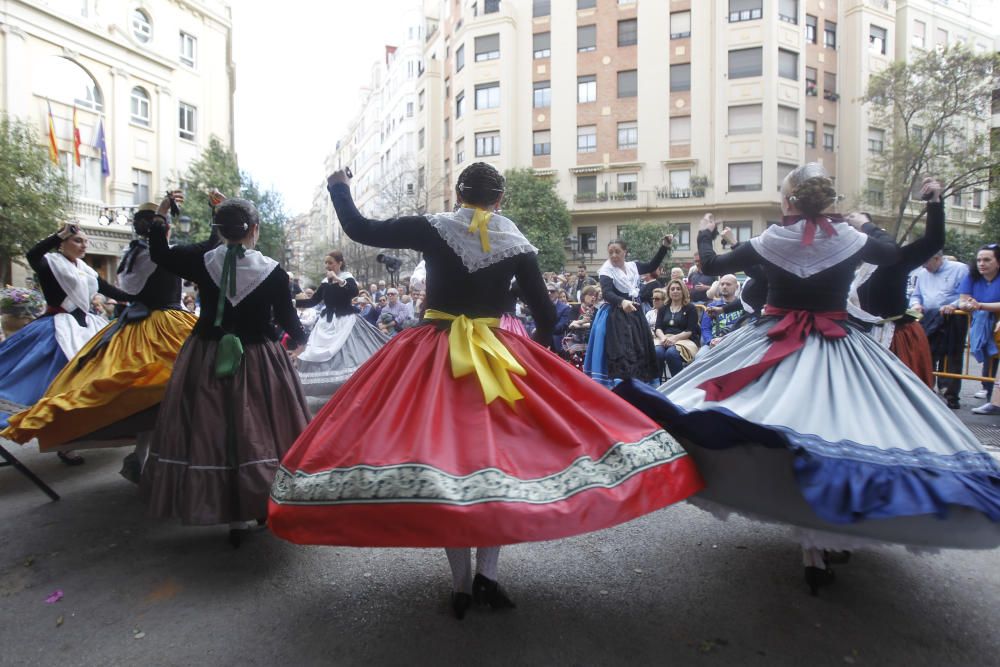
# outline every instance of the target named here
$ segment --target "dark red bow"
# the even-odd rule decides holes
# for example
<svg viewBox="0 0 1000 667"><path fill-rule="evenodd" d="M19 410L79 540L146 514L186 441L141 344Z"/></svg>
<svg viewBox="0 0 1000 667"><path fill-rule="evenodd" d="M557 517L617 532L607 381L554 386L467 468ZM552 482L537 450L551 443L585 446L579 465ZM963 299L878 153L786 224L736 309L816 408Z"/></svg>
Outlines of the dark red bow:
<svg viewBox="0 0 1000 667"><path fill-rule="evenodd" d="M828 215L824 214L813 218L806 217L801 215L784 216L781 221L781 226L789 226L795 224L801 220L805 220L801 243L806 246L812 245L818 226L828 236L836 236L837 232L832 223L844 221L842 217L836 214Z"/></svg>
<svg viewBox="0 0 1000 667"><path fill-rule="evenodd" d="M769 305L764 308L764 316L783 316L782 320L770 329L767 336L773 341L760 361L736 371L707 381L698 386L706 392L706 401L720 401L733 395L761 376L769 369L803 347L810 333L815 330L827 339L836 339L846 337L847 331L837 322L847 320L848 314L844 311L817 312L776 308Z"/></svg>

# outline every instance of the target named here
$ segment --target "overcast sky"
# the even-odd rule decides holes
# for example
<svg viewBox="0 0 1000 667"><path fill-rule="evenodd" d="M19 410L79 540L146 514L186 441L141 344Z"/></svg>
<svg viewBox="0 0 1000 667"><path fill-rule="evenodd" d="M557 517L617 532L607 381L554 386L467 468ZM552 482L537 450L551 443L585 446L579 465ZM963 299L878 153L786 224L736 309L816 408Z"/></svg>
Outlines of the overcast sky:
<svg viewBox="0 0 1000 667"><path fill-rule="evenodd" d="M282 194L289 213L304 213L310 208L314 189L325 180L323 160L332 150L359 107L359 88L369 80L371 64L382 55L385 44L394 44L405 29L401 9L414 6L414 0L364 0L360 2L317 2L313 0L243 0L232 3L234 51L237 79L235 106L236 148L240 165L266 188L272 187Z"/></svg>
<svg viewBox="0 0 1000 667"><path fill-rule="evenodd" d="M232 3L234 43L237 82L235 114L236 147L240 165L266 188L272 187L283 195L288 212L295 214L308 211L315 188L324 181L323 162L359 107L359 88L368 81L371 64L382 56L385 44L398 43L405 30L404 10L419 5L419 0L376 0L321 2L310 0L242 0ZM992 0L994 28L1000 29L1000 0Z"/></svg>

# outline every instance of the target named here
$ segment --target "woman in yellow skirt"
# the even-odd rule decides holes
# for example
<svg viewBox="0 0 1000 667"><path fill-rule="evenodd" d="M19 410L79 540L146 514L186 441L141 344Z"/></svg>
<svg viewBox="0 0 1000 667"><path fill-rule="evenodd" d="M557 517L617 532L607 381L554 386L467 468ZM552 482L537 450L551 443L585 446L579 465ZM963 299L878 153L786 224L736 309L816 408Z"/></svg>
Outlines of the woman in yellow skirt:
<svg viewBox="0 0 1000 667"><path fill-rule="evenodd" d="M126 478L137 482L148 433L152 430L157 410L178 353L196 323L196 317L181 306L181 279L159 267L150 260L146 238L149 224L155 214L167 214L172 202L181 203L184 196L178 191L165 198L159 207L151 202L140 206L132 226L139 238L133 241L118 267L117 282L123 291L136 296L118 318L92 338L55 378L42 398L30 408L11 417L8 426L0 435L23 444L37 437L41 452L126 445L138 442L136 456L127 457L122 473Z"/></svg>

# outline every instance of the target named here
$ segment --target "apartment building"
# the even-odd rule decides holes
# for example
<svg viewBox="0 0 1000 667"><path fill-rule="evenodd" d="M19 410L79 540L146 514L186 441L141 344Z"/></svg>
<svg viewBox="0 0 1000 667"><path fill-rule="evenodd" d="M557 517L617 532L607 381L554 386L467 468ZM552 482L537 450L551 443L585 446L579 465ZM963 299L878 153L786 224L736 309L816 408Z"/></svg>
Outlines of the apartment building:
<svg viewBox="0 0 1000 667"><path fill-rule="evenodd" d="M895 59L914 57L917 49L961 41L976 49L993 48L992 28L977 17L976 2L952 0L423 0L423 47L416 87L417 162L428 191L428 209L447 209L454 205L455 180L469 162L483 160L501 169L531 166L539 177L553 179L572 213L572 231L567 243L568 262L583 261L596 268L620 227L639 220L676 226L679 264L692 260L698 219L708 210L734 229L739 240L749 239L780 218L779 184L790 169L807 161L821 161L835 177L847 203L856 203L877 188L865 171L871 155L885 145L885 128L873 128L860 100L870 76ZM953 222L978 224L987 193L971 193L949 209ZM351 130L351 142L362 133Z"/></svg>
<svg viewBox="0 0 1000 667"><path fill-rule="evenodd" d="M8 0L0 13L0 110L35 124L40 138L47 142L49 108L54 124L60 162L76 188L71 215L89 234L88 262L110 279L118 258L132 237L128 219L132 208L179 184L181 175L214 136L228 146L233 146L233 95L235 88L230 5L222 0L82 0L75 2L36 0ZM74 109L81 138L79 167L74 156L73 128ZM103 132L108 164L102 165L99 136ZM15 265L14 280L24 280L19 267Z"/></svg>

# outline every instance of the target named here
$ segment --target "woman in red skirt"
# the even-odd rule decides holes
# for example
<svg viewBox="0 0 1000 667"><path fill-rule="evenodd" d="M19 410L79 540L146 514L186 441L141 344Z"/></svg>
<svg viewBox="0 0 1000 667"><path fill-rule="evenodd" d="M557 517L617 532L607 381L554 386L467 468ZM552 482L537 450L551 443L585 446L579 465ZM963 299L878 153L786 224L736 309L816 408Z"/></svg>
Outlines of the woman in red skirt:
<svg viewBox="0 0 1000 667"><path fill-rule="evenodd" d="M329 191L345 233L357 242L387 248L410 248L424 253L427 271L427 308L422 325L404 330L371 358L326 404L284 457L271 492L269 523L274 533L295 543L358 546L446 547L453 574L452 610L460 619L474 599L495 608L514 606L497 584L499 545L565 537L613 526L688 497L702 487L700 476L679 444L652 421L533 341L549 341L555 317L536 259L537 251L511 221L493 212L503 195L504 180L492 166L478 162L463 170L456 188L462 207L456 212L379 221L365 220L352 201L347 174L338 171L329 178ZM507 301L511 278L515 278L537 324L533 340L498 328ZM479 546L476 577L472 577L470 547Z"/></svg>

